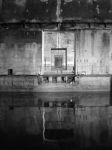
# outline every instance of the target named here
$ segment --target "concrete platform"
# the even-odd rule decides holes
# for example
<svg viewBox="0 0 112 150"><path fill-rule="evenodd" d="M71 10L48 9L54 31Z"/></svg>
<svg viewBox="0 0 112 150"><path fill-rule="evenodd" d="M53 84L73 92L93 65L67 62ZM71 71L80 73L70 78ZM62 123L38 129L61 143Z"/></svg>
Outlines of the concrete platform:
<svg viewBox="0 0 112 150"><path fill-rule="evenodd" d="M75 78L75 84L74 82L68 83L63 83L59 78L59 82L55 83L52 83L52 78L49 83L42 82L38 82L38 80L37 76L0 76L0 91L18 92L73 92L77 91L81 92L92 91L111 91L111 76L79 76Z"/></svg>

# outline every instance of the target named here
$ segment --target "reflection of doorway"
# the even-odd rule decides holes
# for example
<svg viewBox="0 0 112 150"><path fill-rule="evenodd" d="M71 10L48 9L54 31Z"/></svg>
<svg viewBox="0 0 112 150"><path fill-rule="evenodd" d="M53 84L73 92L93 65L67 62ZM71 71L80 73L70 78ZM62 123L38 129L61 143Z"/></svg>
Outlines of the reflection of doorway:
<svg viewBox="0 0 112 150"><path fill-rule="evenodd" d="M54 61L55 65L55 68L62 68L63 61L63 57L60 55L56 55L55 58L55 63Z"/></svg>

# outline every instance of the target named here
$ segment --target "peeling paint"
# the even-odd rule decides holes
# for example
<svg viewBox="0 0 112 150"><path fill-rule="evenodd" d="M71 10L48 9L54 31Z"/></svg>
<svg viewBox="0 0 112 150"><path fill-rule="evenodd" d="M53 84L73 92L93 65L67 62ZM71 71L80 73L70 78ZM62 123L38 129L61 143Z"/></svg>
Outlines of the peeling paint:
<svg viewBox="0 0 112 150"><path fill-rule="evenodd" d="M15 0L15 4L19 6L24 6L26 4L26 0Z"/></svg>

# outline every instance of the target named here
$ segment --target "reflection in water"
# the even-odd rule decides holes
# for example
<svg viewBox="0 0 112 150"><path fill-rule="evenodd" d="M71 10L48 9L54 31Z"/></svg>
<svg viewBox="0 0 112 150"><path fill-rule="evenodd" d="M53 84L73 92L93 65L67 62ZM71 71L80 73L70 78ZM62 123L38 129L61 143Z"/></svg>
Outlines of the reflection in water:
<svg viewBox="0 0 112 150"><path fill-rule="evenodd" d="M2 141L6 143L5 146L3 143L4 149L6 145L12 148L23 147L38 148L38 147L42 148L63 149L87 149L91 148L96 149L111 148L112 146L111 142L112 136L112 108L110 104L111 99L109 93L43 93L12 93L0 93L0 136L2 137Z"/></svg>

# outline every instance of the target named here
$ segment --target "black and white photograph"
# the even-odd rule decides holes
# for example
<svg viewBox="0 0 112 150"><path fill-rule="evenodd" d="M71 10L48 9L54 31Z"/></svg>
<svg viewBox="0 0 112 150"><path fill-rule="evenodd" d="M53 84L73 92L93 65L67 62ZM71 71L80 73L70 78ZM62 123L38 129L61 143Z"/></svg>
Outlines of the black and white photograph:
<svg viewBox="0 0 112 150"><path fill-rule="evenodd" d="M34 150L112 150L112 0L0 0L0 150L10 149L13 150L29 150L27 149Z"/></svg>

